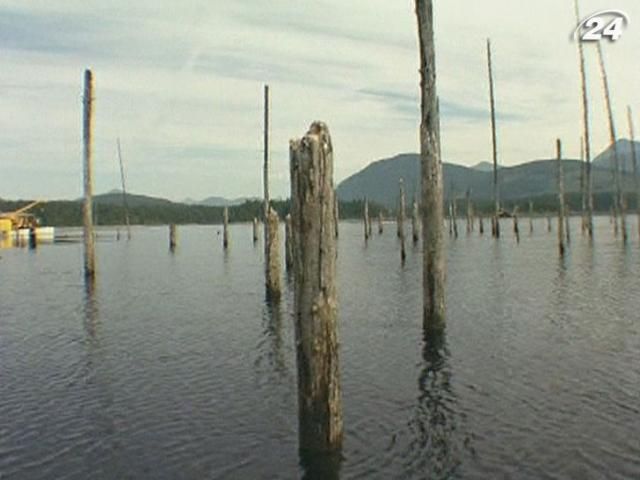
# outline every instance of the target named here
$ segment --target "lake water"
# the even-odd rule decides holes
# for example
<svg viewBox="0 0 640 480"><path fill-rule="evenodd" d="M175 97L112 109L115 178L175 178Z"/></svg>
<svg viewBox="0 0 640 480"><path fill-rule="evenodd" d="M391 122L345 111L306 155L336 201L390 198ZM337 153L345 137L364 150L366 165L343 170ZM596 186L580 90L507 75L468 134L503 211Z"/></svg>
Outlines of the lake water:
<svg viewBox="0 0 640 480"><path fill-rule="evenodd" d="M410 245L406 265L401 268L394 224L364 245L361 224L341 223L338 258L341 351L345 436L342 460L298 457L296 373L290 286L278 309L264 302L262 246L252 246L250 225L232 225L230 252L223 253L218 227L180 227L178 251L168 252L168 228L134 228L132 241L101 241L98 245L98 277L94 291L86 290L82 277L82 244L55 244L32 251L21 249L0 250L0 479L419 479L423 478L616 479L640 478L640 250L634 219L631 245L624 247L614 239L607 218L598 219L595 246L581 236L575 218L572 244L564 261L558 258L555 233L546 233L546 221L539 219L532 237L523 221L521 244L515 244L506 220L501 241L463 234L448 246L448 327L440 343L423 343L421 311L421 253Z"/></svg>

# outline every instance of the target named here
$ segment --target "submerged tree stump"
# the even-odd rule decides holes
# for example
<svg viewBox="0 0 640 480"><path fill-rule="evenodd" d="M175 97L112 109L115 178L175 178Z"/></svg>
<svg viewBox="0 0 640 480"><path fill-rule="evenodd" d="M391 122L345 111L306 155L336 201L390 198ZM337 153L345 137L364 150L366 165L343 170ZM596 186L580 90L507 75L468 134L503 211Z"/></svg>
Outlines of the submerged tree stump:
<svg viewBox="0 0 640 480"><path fill-rule="evenodd" d="M223 247L225 250L228 249L229 245L229 216L228 207L224 207L223 216Z"/></svg>
<svg viewBox="0 0 640 480"><path fill-rule="evenodd" d="M94 113L93 103L94 101L94 78L91 70L87 69L84 73L83 118L83 159L84 181L83 224L84 254L84 269L86 277L95 277L96 266L95 255L95 239L93 221L93 209L92 205L93 189L93 135Z"/></svg>
<svg viewBox="0 0 640 480"><path fill-rule="evenodd" d="M439 104L436 89L436 71L433 16L433 0L415 0L418 29L420 59L421 113L420 140L421 146L421 183L422 199L421 204L423 220L423 325L426 332L443 330L445 314L445 274L443 182L440 140Z"/></svg>
<svg viewBox="0 0 640 480"><path fill-rule="evenodd" d="M330 451L341 448L343 435L342 406L339 367L337 319L336 263L337 253L333 181L333 151L329 130L324 123L314 122L304 138L290 142L290 156L294 271L295 325L297 351L300 448L306 450Z"/></svg>
<svg viewBox="0 0 640 480"><path fill-rule="evenodd" d="M177 246L177 229L175 224L170 224L169 227L169 247L171 251L175 250Z"/></svg>
<svg viewBox="0 0 640 480"><path fill-rule="evenodd" d="M399 180L400 196L400 202L398 216L398 236L400 240L401 254L401 261L404 265L406 258L404 223L406 206L406 202L404 186L404 181L402 178Z"/></svg>
<svg viewBox="0 0 640 480"><path fill-rule="evenodd" d="M419 208L417 200L414 199L412 211L412 238L413 244L417 244L419 240Z"/></svg>
<svg viewBox="0 0 640 480"><path fill-rule="evenodd" d="M253 220L253 226L252 224L253 230L252 234L253 232L252 239L253 237L253 242L255 245L258 241L259 237L259 232L258 219L254 217Z"/></svg>
<svg viewBox="0 0 640 480"><path fill-rule="evenodd" d="M275 302L279 301L281 296L281 263L279 237L279 218L277 212L272 208L270 208L265 229L268 229L269 247L267 258L268 262L266 270L266 290L268 299Z"/></svg>
<svg viewBox="0 0 640 480"><path fill-rule="evenodd" d="M557 173L558 195L559 204L558 213L558 246L560 255L564 255L565 251L565 235L564 231L565 225L565 221L564 219L565 213L564 179L562 161L562 150L561 141L559 138L556 143L557 149Z"/></svg>

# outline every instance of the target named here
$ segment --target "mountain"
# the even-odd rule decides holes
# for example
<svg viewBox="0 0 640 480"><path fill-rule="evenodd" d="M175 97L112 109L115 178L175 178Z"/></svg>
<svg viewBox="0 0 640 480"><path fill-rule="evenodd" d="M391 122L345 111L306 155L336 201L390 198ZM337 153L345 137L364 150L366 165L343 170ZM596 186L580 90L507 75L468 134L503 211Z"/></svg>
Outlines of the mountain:
<svg viewBox="0 0 640 480"><path fill-rule="evenodd" d="M414 196L419 180L419 156L415 154L402 154L391 158L376 161L340 183L337 189L338 198L342 201L352 201L366 198L388 208L396 208L399 196L398 180L403 177L408 201ZM515 166L499 168L499 183L501 199L508 202L525 202L531 198L555 195L557 191L557 162L553 159L542 159ZM458 165L445 163L443 167L444 181L444 194L446 199L463 197L469 188L474 201L487 201L492 198L493 186L493 173ZM581 161L567 159L563 161L566 192L580 192ZM611 178L609 170L594 164L593 173L594 194L611 191ZM625 190L632 191L634 179L628 174L624 174L622 179Z"/></svg>
<svg viewBox="0 0 640 480"><path fill-rule="evenodd" d="M240 205L248 201L254 201L258 199L254 198L244 197L233 199L228 199L221 197L212 196L198 202L193 202L198 205L211 206L221 207L226 206L228 207Z"/></svg>
<svg viewBox="0 0 640 480"><path fill-rule="evenodd" d="M632 142L627 139L621 139L616 142L616 147L618 154L618 160L621 171L632 172L633 170L632 155ZM613 144L593 159L593 165L603 168L610 169L613 161L614 149ZM636 141L634 142L637 161L640 162L640 142Z"/></svg>
<svg viewBox="0 0 640 480"><path fill-rule="evenodd" d="M471 167L472 169L485 172L492 172L493 170L493 165L491 162L483 161ZM498 166L498 170L502 167Z"/></svg>
<svg viewBox="0 0 640 480"><path fill-rule="evenodd" d="M127 203L130 208L143 207L166 206L176 204L169 200L162 198L143 195L139 195L127 193ZM123 202L122 194L122 190L113 190L107 193L93 196L93 203L100 205L108 205L121 206Z"/></svg>

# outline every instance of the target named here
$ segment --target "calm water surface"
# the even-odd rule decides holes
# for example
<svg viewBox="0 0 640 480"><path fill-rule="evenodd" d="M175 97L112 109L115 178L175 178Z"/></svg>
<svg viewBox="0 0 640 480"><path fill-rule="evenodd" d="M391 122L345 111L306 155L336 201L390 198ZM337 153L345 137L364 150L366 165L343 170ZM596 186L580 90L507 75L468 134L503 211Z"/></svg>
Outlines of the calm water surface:
<svg viewBox="0 0 640 480"><path fill-rule="evenodd" d="M334 462L298 456L296 377L290 290L278 308L264 302L262 246L252 246L250 225L234 225L231 230L232 249L223 254L217 227L179 227L179 250L169 253L167 228L135 228L132 242L103 241L98 244L99 272L95 290L85 288L82 275L82 246L77 244L43 246L34 252L22 249L0 250L0 479L372 479L468 478L563 479L640 479L640 249L635 231L628 248L613 239L607 219L599 219L595 247L580 236L575 222L571 249L563 262L556 255L555 234L548 234L542 219L531 237L526 224L518 246L503 225L506 236L498 244L489 237L463 236L448 246L448 328L439 342L423 342L421 312L421 254L410 246L406 266L401 269L394 225L364 246L361 225L342 223L339 247L340 328L345 427L343 459Z"/></svg>

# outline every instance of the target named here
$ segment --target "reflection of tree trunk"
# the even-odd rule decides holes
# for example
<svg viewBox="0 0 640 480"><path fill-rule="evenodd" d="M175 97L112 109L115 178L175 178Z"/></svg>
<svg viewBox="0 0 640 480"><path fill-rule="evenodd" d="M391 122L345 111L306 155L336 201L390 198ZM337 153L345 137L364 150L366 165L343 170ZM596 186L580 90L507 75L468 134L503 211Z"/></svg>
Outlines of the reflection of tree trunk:
<svg viewBox="0 0 640 480"><path fill-rule="evenodd" d="M425 332L424 342L422 354L423 364L418 381L419 394L414 417L409 424L413 438L409 446L408 456L412 461L412 469L422 472L426 478L451 478L460 462L456 440L459 434L454 405L456 400L451 385L451 375L444 331L431 330Z"/></svg>
<svg viewBox="0 0 640 480"><path fill-rule="evenodd" d="M340 453L323 453L311 452L301 449L299 453L300 459L300 464L304 472L301 480L339 480L342 457Z"/></svg>

